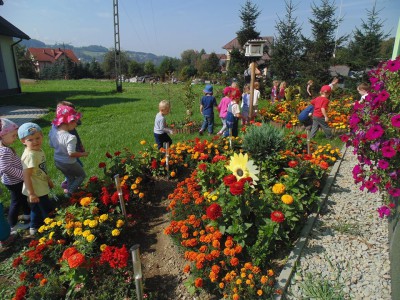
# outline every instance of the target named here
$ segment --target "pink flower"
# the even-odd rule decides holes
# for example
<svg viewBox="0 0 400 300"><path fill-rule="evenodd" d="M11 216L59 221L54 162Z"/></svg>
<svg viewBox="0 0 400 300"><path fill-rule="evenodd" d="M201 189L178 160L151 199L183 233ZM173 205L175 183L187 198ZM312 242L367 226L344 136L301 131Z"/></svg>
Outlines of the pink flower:
<svg viewBox="0 0 400 300"><path fill-rule="evenodd" d="M377 209L377 210L379 214L379 217L382 218L385 216L389 216L390 214L390 208L388 206L384 205Z"/></svg>
<svg viewBox="0 0 400 300"><path fill-rule="evenodd" d="M394 116L391 119L391 123L393 127L400 127L400 114L398 114Z"/></svg>
<svg viewBox="0 0 400 300"><path fill-rule="evenodd" d="M389 167L389 163L385 160L382 159L378 161L378 167L381 169L387 169Z"/></svg>
<svg viewBox="0 0 400 300"><path fill-rule="evenodd" d="M390 188L388 191L389 194L394 197L399 197L400 195L400 188Z"/></svg>
<svg viewBox="0 0 400 300"><path fill-rule="evenodd" d="M366 138L369 140L374 140L381 137L382 136L384 132L383 128L379 125L375 125L371 127L370 127L366 133Z"/></svg>
<svg viewBox="0 0 400 300"><path fill-rule="evenodd" d="M387 158L391 158L395 156L396 154L396 150L392 148L394 147L390 146L386 146L382 147L381 152L382 150L382 155Z"/></svg>
<svg viewBox="0 0 400 300"><path fill-rule="evenodd" d="M392 72L395 72L399 70L400 68L400 61L398 60L389 60L386 66L386 69Z"/></svg>

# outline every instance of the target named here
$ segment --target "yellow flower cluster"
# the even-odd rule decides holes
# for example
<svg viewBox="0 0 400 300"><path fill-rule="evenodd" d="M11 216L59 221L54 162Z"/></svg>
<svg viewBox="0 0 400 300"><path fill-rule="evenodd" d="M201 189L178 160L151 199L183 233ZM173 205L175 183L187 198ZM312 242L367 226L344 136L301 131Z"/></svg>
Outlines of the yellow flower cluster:
<svg viewBox="0 0 400 300"><path fill-rule="evenodd" d="M209 202L212 202L217 200L219 196L219 191L217 191L210 193L211 192L206 192L203 194L204 198L205 199Z"/></svg>

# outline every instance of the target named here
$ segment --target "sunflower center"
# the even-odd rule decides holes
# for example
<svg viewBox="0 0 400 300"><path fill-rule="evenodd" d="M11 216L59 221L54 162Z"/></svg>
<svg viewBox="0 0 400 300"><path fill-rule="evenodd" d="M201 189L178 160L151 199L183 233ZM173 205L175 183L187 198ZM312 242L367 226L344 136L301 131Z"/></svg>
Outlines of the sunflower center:
<svg viewBox="0 0 400 300"><path fill-rule="evenodd" d="M236 171L237 175L240 177L242 177L244 175L244 171L242 169L238 168Z"/></svg>

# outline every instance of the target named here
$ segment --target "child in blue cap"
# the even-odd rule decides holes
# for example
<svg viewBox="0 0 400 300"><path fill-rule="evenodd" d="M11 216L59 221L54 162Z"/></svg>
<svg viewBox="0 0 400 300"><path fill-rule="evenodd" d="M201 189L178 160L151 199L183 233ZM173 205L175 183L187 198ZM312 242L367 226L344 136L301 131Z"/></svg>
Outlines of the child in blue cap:
<svg viewBox="0 0 400 300"><path fill-rule="evenodd" d="M206 94L201 98L200 105L200 112L202 113L203 117L203 123L201 128L199 132L201 136L207 128L210 135L213 134L214 120L214 107L217 107L217 103L216 99L213 95L213 86L211 85L206 85L205 89L202 91Z"/></svg>
<svg viewBox="0 0 400 300"><path fill-rule="evenodd" d="M47 174L45 153L42 149L43 138L42 129L37 124L28 122L21 125L18 129L18 137L25 146L25 149L21 158L23 169L23 175L24 181L22 193L28 197L28 200L31 206L31 213L30 234L34 235L43 223L44 219L54 210L48 196L50 189L54 187L53 183Z"/></svg>

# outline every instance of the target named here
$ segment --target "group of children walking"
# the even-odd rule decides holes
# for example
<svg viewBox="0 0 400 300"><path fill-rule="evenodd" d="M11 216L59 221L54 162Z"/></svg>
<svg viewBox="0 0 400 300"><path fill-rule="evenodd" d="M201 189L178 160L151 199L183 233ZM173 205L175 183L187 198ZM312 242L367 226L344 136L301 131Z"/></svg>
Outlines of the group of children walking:
<svg viewBox="0 0 400 300"><path fill-rule="evenodd" d="M49 197L50 191L54 185L48 174L46 166L46 157L42 147L44 138L41 127L35 123L29 122L19 126L8 119L0 118L0 171L1 181L10 192L11 200L8 216L9 227L0 229L0 240L3 245L15 237L16 230L29 228L30 235L34 235L43 223L44 219L50 215L54 209ZM79 158L89 155L84 150L76 128L81 118L81 114L77 113L73 104L63 100L57 105L56 117L53 121L49 136L50 145L54 150L54 159L56 167L65 176L65 180L62 184L65 196L68 197L78 189L86 176ZM25 147L21 159L11 146L18 138ZM21 225L18 220L20 210L22 211L21 220L30 225Z"/></svg>

